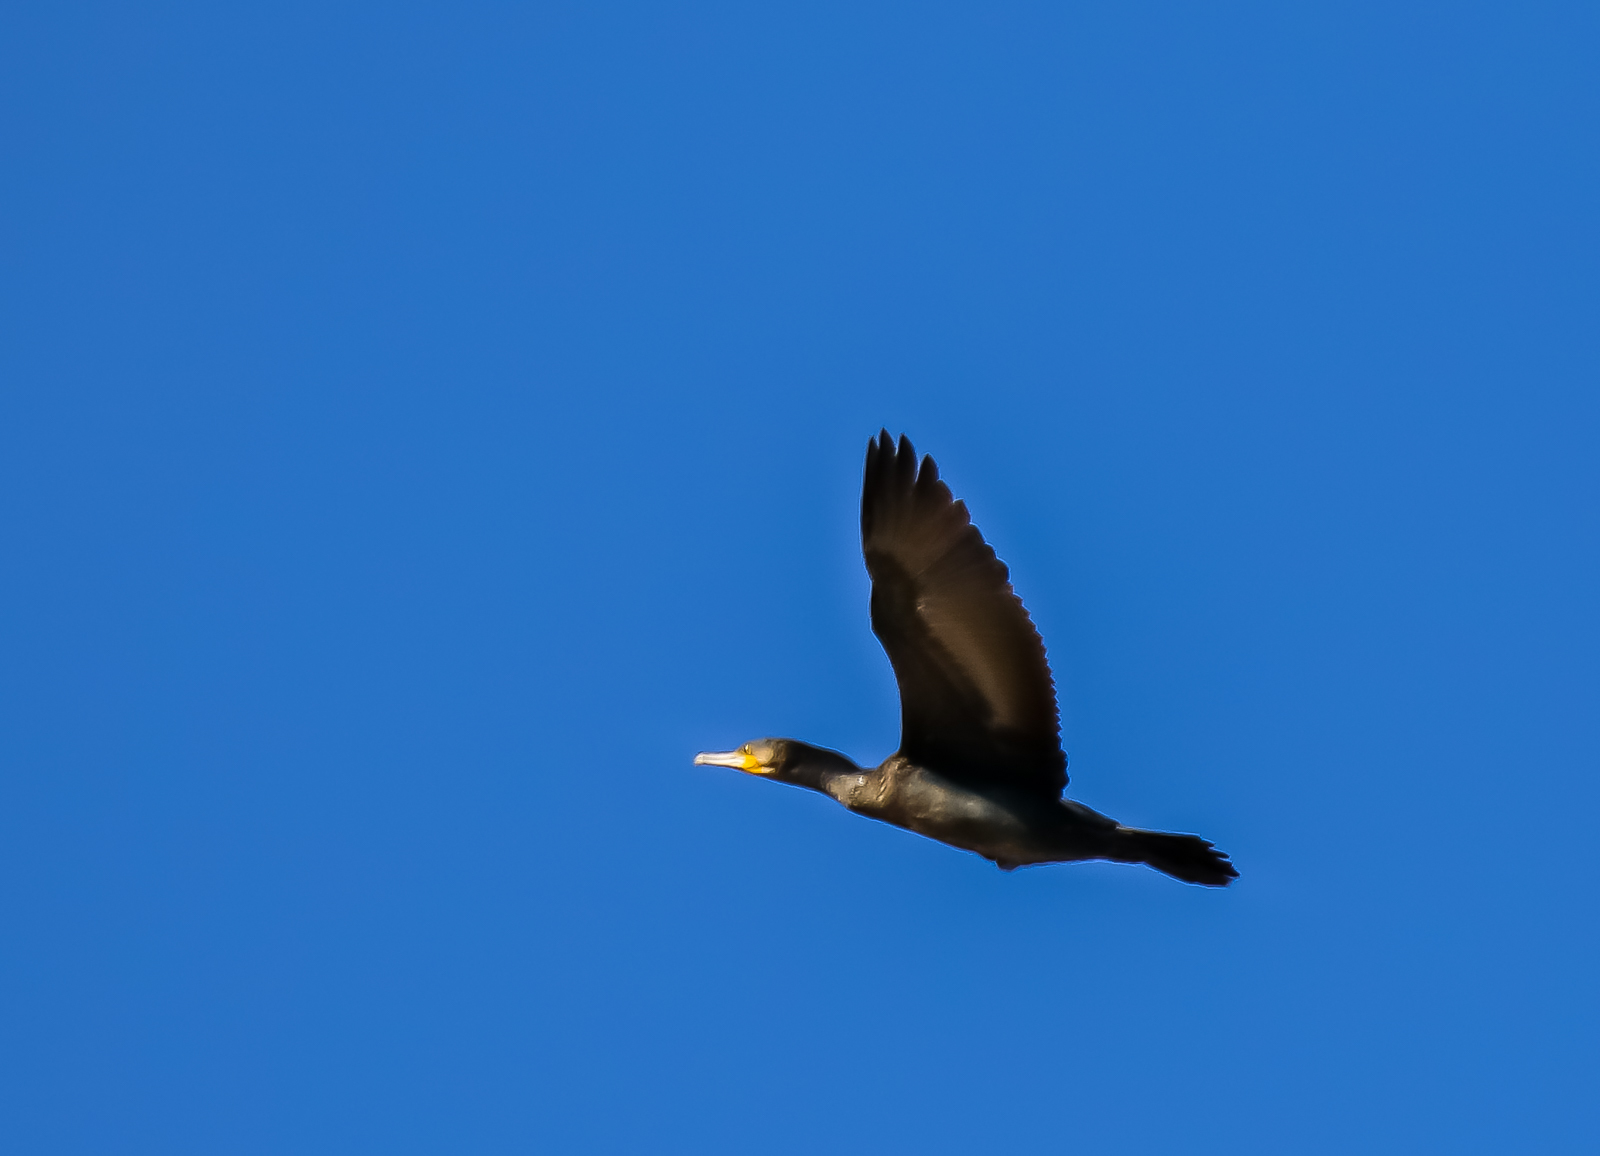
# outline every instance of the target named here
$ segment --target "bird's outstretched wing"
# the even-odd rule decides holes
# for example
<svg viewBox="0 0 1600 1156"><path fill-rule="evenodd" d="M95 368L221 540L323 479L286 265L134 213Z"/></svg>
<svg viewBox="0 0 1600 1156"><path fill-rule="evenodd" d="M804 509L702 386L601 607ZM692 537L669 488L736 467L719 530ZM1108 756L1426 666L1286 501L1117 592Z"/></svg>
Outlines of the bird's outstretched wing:
<svg viewBox="0 0 1600 1156"><path fill-rule="evenodd" d="M914 449L904 436L897 445L885 430L868 446L862 502L863 553L872 582L871 621L896 673L902 708L901 753L918 764L967 783L1004 785L1058 797L1067 780L1054 688L1041 639L1010 583L1007 569L971 522L966 508L940 479L931 457L924 457L919 470Z"/></svg>

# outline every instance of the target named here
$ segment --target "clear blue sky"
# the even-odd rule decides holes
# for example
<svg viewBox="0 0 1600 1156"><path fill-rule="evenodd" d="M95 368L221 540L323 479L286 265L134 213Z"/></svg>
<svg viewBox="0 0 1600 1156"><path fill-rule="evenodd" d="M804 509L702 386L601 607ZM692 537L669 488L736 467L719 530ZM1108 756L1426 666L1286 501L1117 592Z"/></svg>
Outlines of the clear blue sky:
<svg viewBox="0 0 1600 1156"><path fill-rule="evenodd" d="M6 1153L1596 1152L1597 813L1600 809L1600 10L1592 4L1147 4L8 5L0 25L0 1139ZM690 763L695 751L786 733L877 761L897 743L895 684L868 626L855 513L864 444L883 425L930 451L1005 561L1044 635L1058 679L1075 796L1130 823L1203 833L1233 854L1244 878L1224 893L1105 863L1016 872L850 815L823 798Z"/></svg>

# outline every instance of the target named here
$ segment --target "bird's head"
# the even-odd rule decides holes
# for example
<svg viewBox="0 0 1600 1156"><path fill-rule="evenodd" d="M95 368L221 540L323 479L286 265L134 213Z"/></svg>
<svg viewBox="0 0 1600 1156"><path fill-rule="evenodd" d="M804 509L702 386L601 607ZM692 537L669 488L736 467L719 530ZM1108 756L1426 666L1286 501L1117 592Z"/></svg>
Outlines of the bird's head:
<svg viewBox="0 0 1600 1156"><path fill-rule="evenodd" d="M694 764L730 767L749 774L781 778L783 769L790 762L791 748L795 745L789 739L758 739L745 743L731 752L702 752L695 757Z"/></svg>
<svg viewBox="0 0 1600 1156"><path fill-rule="evenodd" d="M826 775L860 771L855 764L840 754L791 739L769 738L750 741L729 752L702 752L695 757L694 764L729 767L750 774L820 790Z"/></svg>

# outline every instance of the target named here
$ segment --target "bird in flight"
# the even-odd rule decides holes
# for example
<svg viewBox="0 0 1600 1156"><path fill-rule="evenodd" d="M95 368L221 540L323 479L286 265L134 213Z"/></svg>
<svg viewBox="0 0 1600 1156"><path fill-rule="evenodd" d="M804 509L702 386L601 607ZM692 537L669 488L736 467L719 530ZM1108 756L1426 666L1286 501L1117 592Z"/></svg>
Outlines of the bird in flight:
<svg viewBox="0 0 1600 1156"><path fill-rule="evenodd" d="M864 768L837 752L785 737L753 740L732 751L700 753L694 763L732 768L829 795L849 810L981 855L1008 871L1025 865L1099 859L1148 865L1185 882L1224 887L1239 875L1227 857L1200 836L1133 829L1061 795L1068 781L1054 687L1041 638L1009 581L1009 573L941 479L931 456L918 460L906 436L895 442L885 430L867 446L861 517L863 552L871 583L871 624L895 671L901 703L901 747L876 768Z"/></svg>

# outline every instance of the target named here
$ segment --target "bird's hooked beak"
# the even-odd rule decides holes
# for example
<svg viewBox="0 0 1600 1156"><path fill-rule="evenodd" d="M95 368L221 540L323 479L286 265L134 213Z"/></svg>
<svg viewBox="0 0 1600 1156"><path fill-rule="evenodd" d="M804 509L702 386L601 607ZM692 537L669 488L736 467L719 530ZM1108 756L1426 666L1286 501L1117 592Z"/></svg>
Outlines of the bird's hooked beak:
<svg viewBox="0 0 1600 1156"><path fill-rule="evenodd" d="M703 752L696 755L694 761L695 765L708 765L728 767L752 774L770 774L771 770L752 752L748 745L733 751L725 752Z"/></svg>

